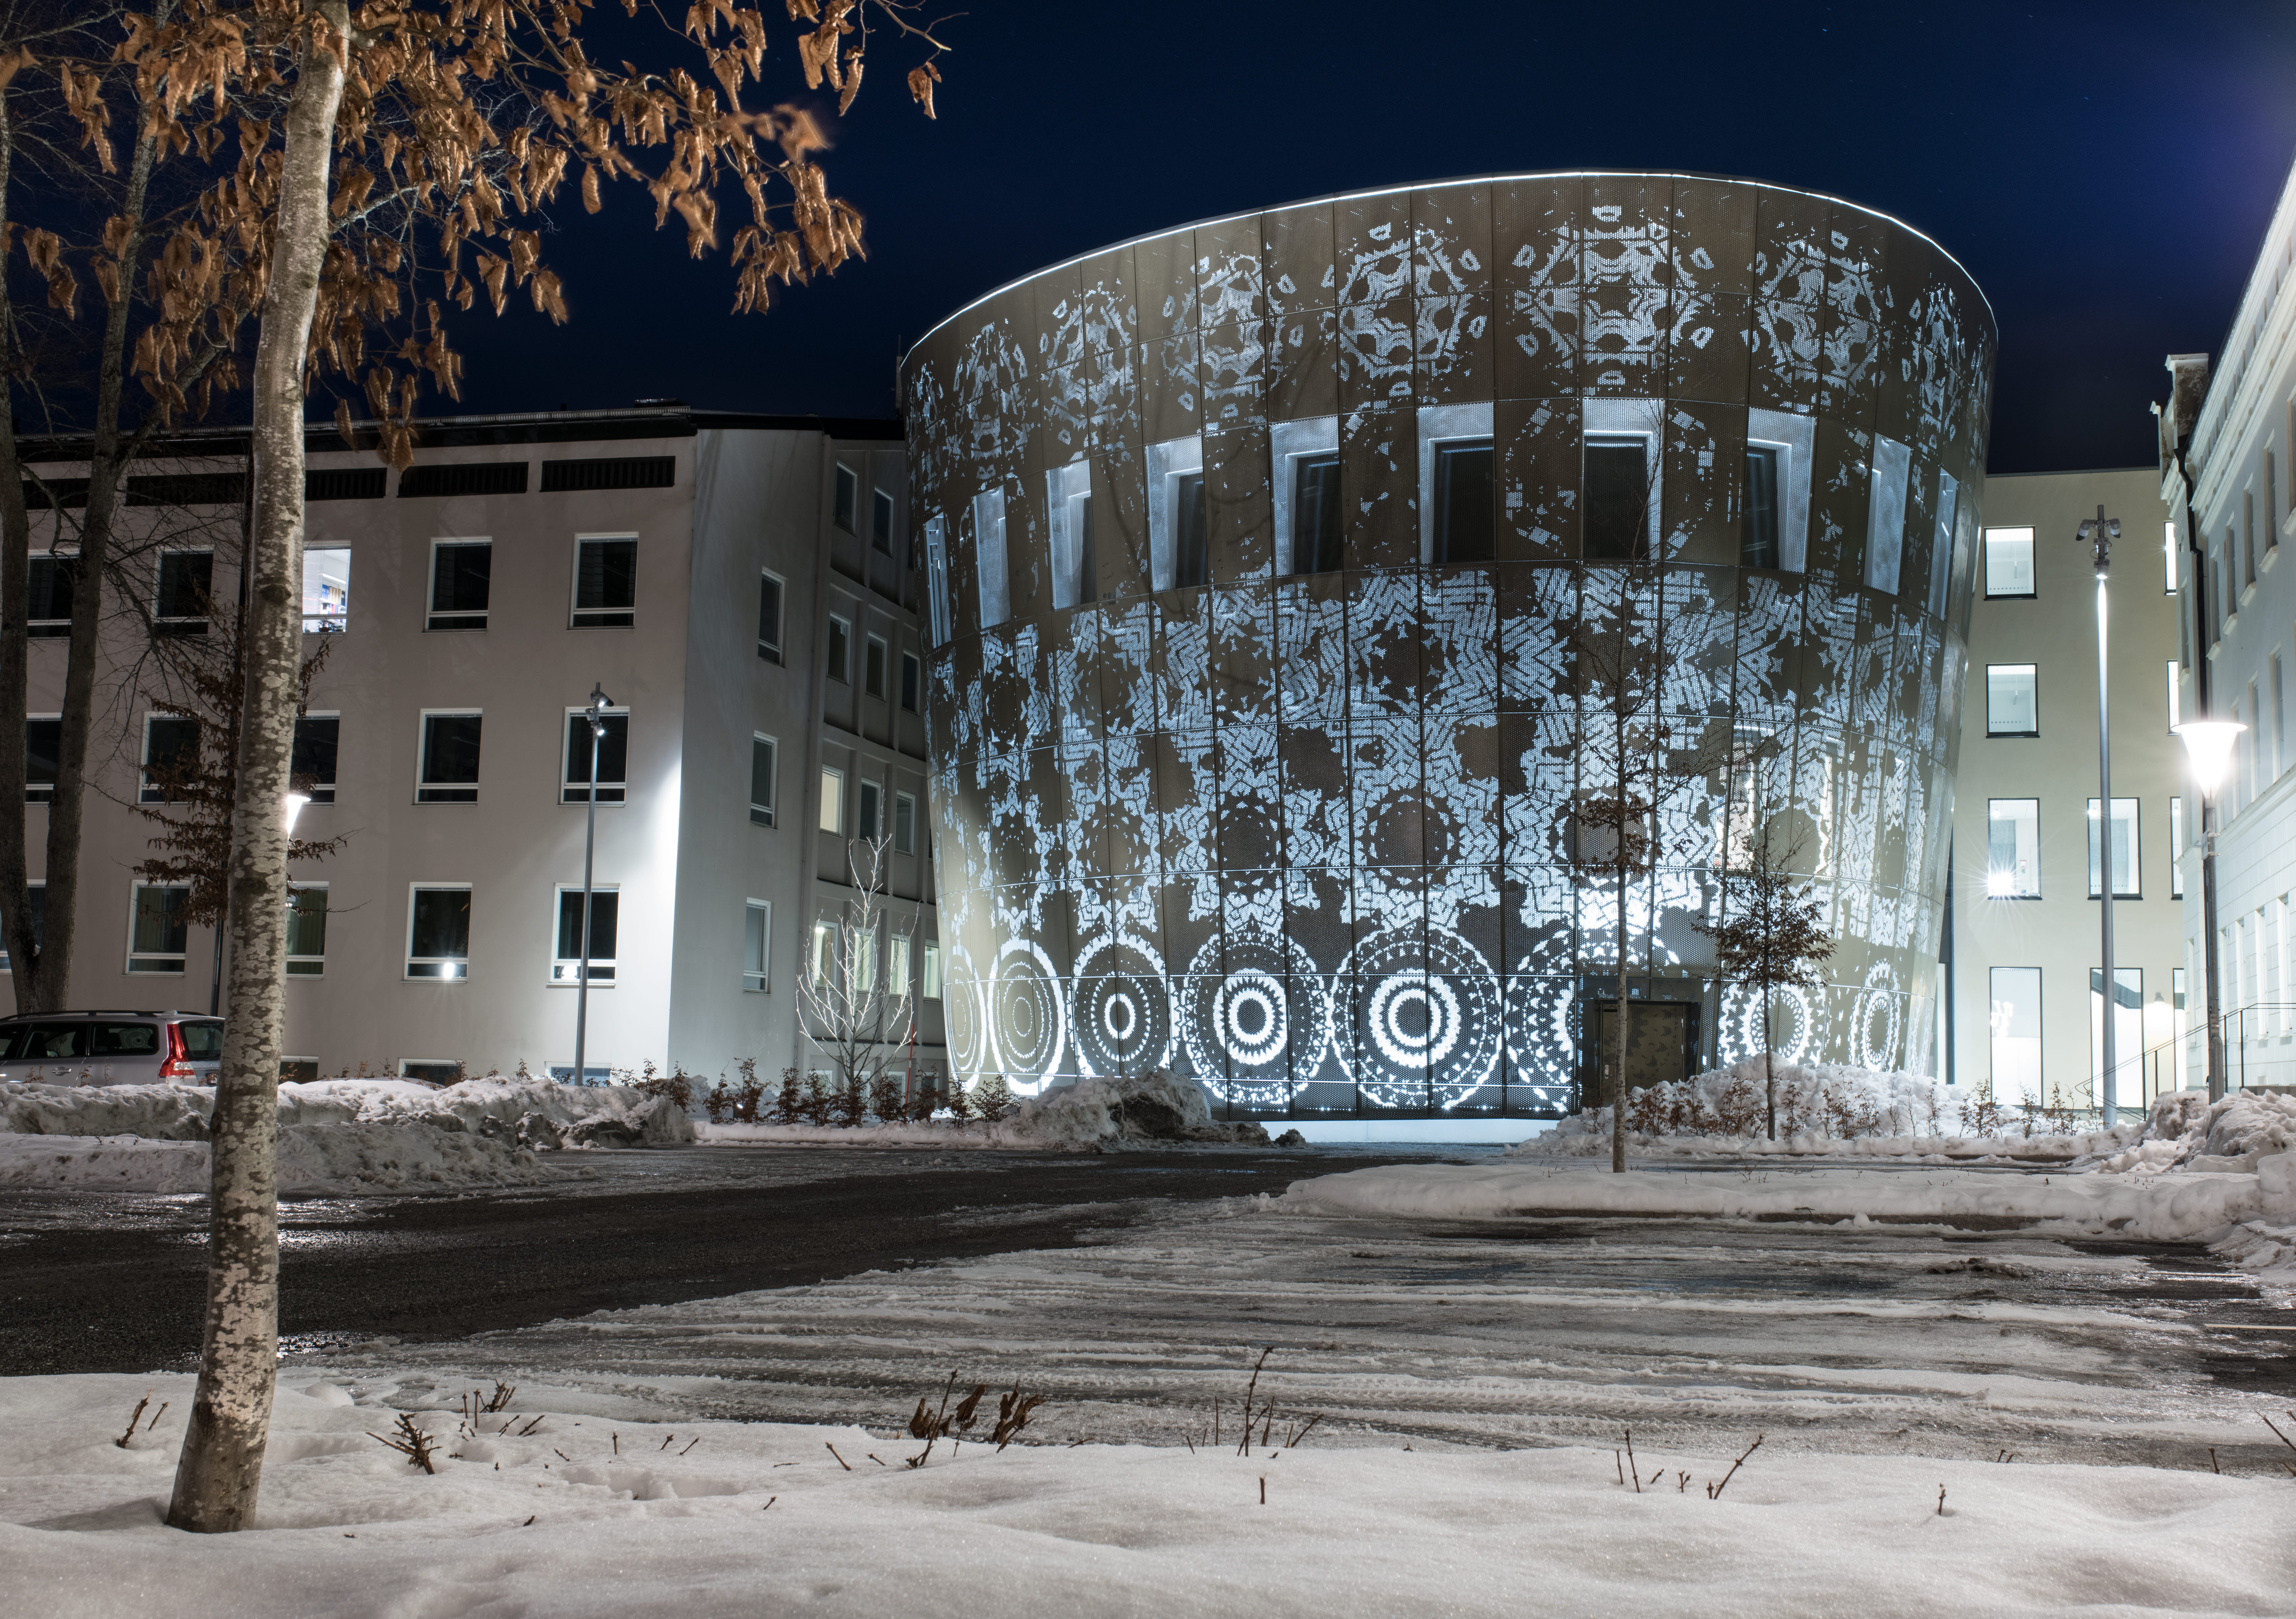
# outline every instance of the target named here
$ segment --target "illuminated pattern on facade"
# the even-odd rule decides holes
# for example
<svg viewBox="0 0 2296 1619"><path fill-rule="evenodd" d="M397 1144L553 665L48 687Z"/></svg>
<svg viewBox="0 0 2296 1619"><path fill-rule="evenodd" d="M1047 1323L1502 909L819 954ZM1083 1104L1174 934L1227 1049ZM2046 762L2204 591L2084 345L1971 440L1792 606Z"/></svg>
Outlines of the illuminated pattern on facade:
<svg viewBox="0 0 2296 1619"><path fill-rule="evenodd" d="M1758 1044L1759 1011L1710 982L1710 952L1691 924L1718 906L1726 822L1759 804L1795 838L1841 942L1823 988L1780 998L1773 1019L1786 1051L1918 1067L1931 1059L1952 765L1995 335L1966 274L1925 237L1852 204L1751 183L1645 174L1496 178L1324 200L1171 231L1042 272L953 315L907 356L903 383L934 621L930 701L950 1054L962 1074L1002 1072L1023 1092L1064 1076L1170 1067L1240 1112L1562 1110L1573 1100L1590 997L1611 983L1621 904L1613 886L1570 865L1573 799L1603 789L1613 747L1603 686L1573 647L1600 631L1666 674L1660 700L1677 736L1728 743L1729 761L1663 786L1657 868L1625 898L1631 975L1651 998L1701 1005L1702 1043L1726 1059Z"/></svg>

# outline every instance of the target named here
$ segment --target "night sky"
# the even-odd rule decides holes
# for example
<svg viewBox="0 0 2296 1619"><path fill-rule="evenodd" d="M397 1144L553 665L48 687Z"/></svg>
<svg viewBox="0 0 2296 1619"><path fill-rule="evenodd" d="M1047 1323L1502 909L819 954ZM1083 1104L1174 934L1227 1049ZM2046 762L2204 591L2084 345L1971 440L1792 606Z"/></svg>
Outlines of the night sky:
<svg viewBox="0 0 2296 1619"><path fill-rule="evenodd" d="M2002 337L1990 468L2005 472L2152 463L2150 402L2166 395L2165 353L2218 350L2296 151L2296 7L2287 4L1822 6L1220 4L1179 0L1135 5L975 0L952 21L938 122L922 120L899 83L912 59L889 37L872 50L873 76L824 160L832 188L867 215L870 259L790 294L767 316L734 316L725 260L689 261L680 230L650 233L651 207L625 184L596 219L562 207L547 256L568 282L574 321L556 329L527 311L458 322L469 366L463 411L607 408L653 395L734 411L890 416L899 353L945 315L1004 282L1078 252L1179 223L1340 191L1472 174L1578 168L1671 168L1746 176L1842 195L1929 233L1968 268L1993 304ZM787 29L769 60L801 95Z"/></svg>

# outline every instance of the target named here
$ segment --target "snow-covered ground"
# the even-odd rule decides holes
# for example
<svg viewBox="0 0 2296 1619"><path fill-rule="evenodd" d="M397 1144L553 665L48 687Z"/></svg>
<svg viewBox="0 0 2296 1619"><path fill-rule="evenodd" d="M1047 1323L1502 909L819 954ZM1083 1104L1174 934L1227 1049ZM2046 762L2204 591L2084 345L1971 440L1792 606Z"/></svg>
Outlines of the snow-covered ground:
<svg viewBox="0 0 2296 1619"><path fill-rule="evenodd" d="M242 1619L318 1615L748 1615L784 1611L922 1615L1524 1614L1728 1616L2116 1614L2286 1615L2296 1578L2288 1480L2193 1471L1758 1450L1729 1475L1744 1442L1677 1448L1643 1434L1635 1448L1643 1489L1627 1484L1611 1445L1474 1451L1308 1436L1294 1448L1256 1448L941 1444L915 1469L919 1443L849 1428L691 1420L627 1398L530 1384L472 1437L448 1399L379 1371L353 1381L284 1378L264 1476L260 1527L238 1536L191 1537L160 1526L191 1380L95 1377L0 1379L0 1612L58 1619ZM403 1412L444 1443L430 1475L375 1442ZM124 1450L112 1443L146 1391L169 1409Z"/></svg>

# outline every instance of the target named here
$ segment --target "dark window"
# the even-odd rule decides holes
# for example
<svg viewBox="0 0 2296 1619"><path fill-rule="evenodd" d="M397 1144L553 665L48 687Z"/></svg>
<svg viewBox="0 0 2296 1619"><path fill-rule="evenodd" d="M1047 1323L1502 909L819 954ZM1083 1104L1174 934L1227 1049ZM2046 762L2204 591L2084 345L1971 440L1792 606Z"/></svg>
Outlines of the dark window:
<svg viewBox="0 0 2296 1619"><path fill-rule="evenodd" d="M664 488L675 486L676 460L670 456L547 460L543 462L541 490L545 493L637 488Z"/></svg>
<svg viewBox="0 0 2296 1619"><path fill-rule="evenodd" d="M318 977L324 975L328 892L325 887L292 887L288 907L285 972L290 976Z"/></svg>
<svg viewBox="0 0 2296 1619"><path fill-rule="evenodd" d="M225 1025L218 1021L180 1022L177 1026L182 1036L185 1059L194 1061L219 1061Z"/></svg>
<svg viewBox="0 0 2296 1619"><path fill-rule="evenodd" d="M826 663L828 678L841 683L849 682L849 626L841 619L832 617L828 626Z"/></svg>
<svg viewBox="0 0 2296 1619"><path fill-rule="evenodd" d="M305 715L296 719L291 756L291 777L297 789L308 793L313 804L334 804L340 716Z"/></svg>
<svg viewBox="0 0 2296 1619"><path fill-rule="evenodd" d="M1208 578L1208 545L1206 497L1203 475L1199 471L1177 475L1173 481L1174 588L1203 585Z"/></svg>
<svg viewBox="0 0 2296 1619"><path fill-rule="evenodd" d="M35 949L44 941L45 902L45 883L36 881L28 885L28 909ZM12 944L4 917L0 917L0 971L13 970L9 953ZM4 1030L0 1032L0 1060L5 1060L9 1054Z"/></svg>
<svg viewBox="0 0 2296 1619"><path fill-rule="evenodd" d="M1585 557L1596 560L1636 560L1648 558L1649 497L1645 446L1641 439L1628 441L1591 441L1586 446Z"/></svg>
<svg viewBox="0 0 2296 1619"><path fill-rule="evenodd" d="M1780 567L1778 493L1779 454L1775 448L1754 446L1744 454L1742 502L1741 567L1774 569Z"/></svg>
<svg viewBox="0 0 2296 1619"><path fill-rule="evenodd" d="M143 803L178 802L199 774L200 724L196 718L179 715L153 715L147 718L143 779L139 797Z"/></svg>
<svg viewBox="0 0 2296 1619"><path fill-rule="evenodd" d="M459 980L467 977L472 896L469 887L415 888L412 896L406 976L412 978Z"/></svg>
<svg viewBox="0 0 2296 1619"><path fill-rule="evenodd" d="M1075 520L1078 526L1078 556L1075 601L1079 605L1092 603L1097 600L1097 572L1093 501L1088 495L1075 505Z"/></svg>
<svg viewBox="0 0 2296 1619"><path fill-rule="evenodd" d="M159 1025L148 1023L97 1023L89 1028L88 1053L92 1058L159 1055L161 1046Z"/></svg>
<svg viewBox="0 0 2296 1619"><path fill-rule="evenodd" d="M1341 564L1341 523L1339 457L1332 455L1296 457L1293 514L1292 562L1294 573L1337 572Z"/></svg>
<svg viewBox="0 0 2296 1619"><path fill-rule="evenodd" d="M433 545L431 602L425 627L431 631L485 629L490 595L491 544L488 541L440 543Z"/></svg>
<svg viewBox="0 0 2296 1619"><path fill-rule="evenodd" d="M187 935L188 886L138 884L135 886L128 973L181 973L184 970Z"/></svg>
<svg viewBox="0 0 2296 1619"><path fill-rule="evenodd" d="M882 699L887 695L888 650L886 643L873 636L867 638L865 649L865 689L869 696Z"/></svg>
<svg viewBox="0 0 2296 1619"><path fill-rule="evenodd" d="M882 489L873 490L872 542L874 549L888 555L891 555L894 514L894 502L891 495Z"/></svg>
<svg viewBox="0 0 2296 1619"><path fill-rule="evenodd" d="M19 1025L1 1036L8 1042L5 1053L7 1060L33 1061L75 1058L83 1055L87 1026L79 1020Z"/></svg>
<svg viewBox="0 0 2296 1619"><path fill-rule="evenodd" d="M773 739L753 735L751 763L751 789L749 817L754 824L771 827L775 824L775 800L777 745Z"/></svg>
<svg viewBox="0 0 2296 1619"><path fill-rule="evenodd" d="M401 497L439 497L461 495L524 494L528 487L528 464L524 461L423 465L408 468L400 474L398 494Z"/></svg>
<svg viewBox="0 0 2296 1619"><path fill-rule="evenodd" d="M769 575L761 575L759 589L758 648L759 658L777 664L783 661L781 647L783 609L783 582Z"/></svg>
<svg viewBox="0 0 2296 1619"><path fill-rule="evenodd" d="M202 551L165 552L160 557L155 612L163 630L179 634L205 634L210 604L213 552Z"/></svg>
<svg viewBox="0 0 2296 1619"><path fill-rule="evenodd" d="M1436 444L1434 561L1452 563L1487 561L1494 559L1493 449L1489 442Z"/></svg>
<svg viewBox="0 0 2296 1619"><path fill-rule="evenodd" d="M598 775L597 801L603 805L624 802L627 774L627 714L610 713L603 716L603 736L594 738ZM586 805L589 797L594 733L586 713L577 711L568 715L565 751L566 768L561 801Z"/></svg>
<svg viewBox="0 0 2296 1619"><path fill-rule="evenodd" d="M619 896L617 890L594 890L587 945L588 977L591 982L612 982L617 949ZM578 980L577 965L586 954L583 936L583 891L561 890L557 947L554 977L569 983Z"/></svg>
<svg viewBox="0 0 2296 1619"><path fill-rule="evenodd" d="M834 472L833 520L837 527L849 533L855 531L857 511L857 477L851 469L839 462Z"/></svg>
<svg viewBox="0 0 2296 1619"><path fill-rule="evenodd" d="M68 636L80 561L77 556L50 553L30 557L28 610L28 634L36 637Z"/></svg>
<svg viewBox="0 0 2296 1619"><path fill-rule="evenodd" d="M633 626L637 546L635 537L581 539L578 547L575 609L572 619L574 627L628 627Z"/></svg>
<svg viewBox="0 0 2296 1619"><path fill-rule="evenodd" d="M903 709L912 712L918 712L921 694L921 661L914 654L906 652L902 654L901 666L900 705Z"/></svg>
<svg viewBox="0 0 2296 1619"><path fill-rule="evenodd" d="M897 853L913 854L914 846L915 800L912 795L896 794L894 832L894 846Z"/></svg>
<svg viewBox="0 0 2296 1619"><path fill-rule="evenodd" d="M862 781L858 787L856 837L865 838L873 838L879 835L880 789L874 782Z"/></svg>
<svg viewBox="0 0 2296 1619"><path fill-rule="evenodd" d="M482 715L476 713L428 714L422 716L421 774L418 781L417 803L469 803L477 802Z"/></svg>
<svg viewBox="0 0 2296 1619"><path fill-rule="evenodd" d="M245 502L246 486L243 471L130 476L127 480L125 503L128 507L170 507L201 505L240 505Z"/></svg>
<svg viewBox="0 0 2296 1619"><path fill-rule="evenodd" d="M283 1083L316 1083L320 1077L318 1060L313 1058L283 1056L280 1060L279 1077Z"/></svg>
<svg viewBox="0 0 2296 1619"><path fill-rule="evenodd" d="M62 719L58 717L35 717L27 720L26 749L26 797L28 802L44 802L52 799L60 767Z"/></svg>
<svg viewBox="0 0 2296 1619"><path fill-rule="evenodd" d="M379 499L385 494L385 470L380 466L306 470L306 502Z"/></svg>

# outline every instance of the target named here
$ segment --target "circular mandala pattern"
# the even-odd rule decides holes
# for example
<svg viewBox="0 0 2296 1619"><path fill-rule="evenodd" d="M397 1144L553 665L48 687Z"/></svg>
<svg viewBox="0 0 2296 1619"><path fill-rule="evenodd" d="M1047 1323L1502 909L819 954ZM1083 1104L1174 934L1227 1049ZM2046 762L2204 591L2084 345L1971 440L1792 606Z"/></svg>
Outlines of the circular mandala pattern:
<svg viewBox="0 0 2296 1619"><path fill-rule="evenodd" d="M1338 975L1353 1041L1341 1043L1341 1057L1366 1100L1382 1108L1456 1107L1491 1078L1500 1053L1501 987L1488 965L1466 940L1445 928L1406 927L1386 928L1358 942Z"/></svg>
<svg viewBox="0 0 2296 1619"><path fill-rule="evenodd" d="M1263 1108L1283 1106L1315 1077L1331 1038L1331 1011L1322 976L1301 946L1266 929L1249 928L1212 938L1197 952L1181 994L1180 1022L1182 1038L1198 1078L1215 1097L1235 1105Z"/></svg>
<svg viewBox="0 0 2296 1619"><path fill-rule="evenodd" d="M988 1053L982 989L980 977L969 953L962 944L948 945L942 987L943 1015L952 1071L969 1083L979 1079L988 1069Z"/></svg>
<svg viewBox="0 0 2296 1619"><path fill-rule="evenodd" d="M1538 1101L1562 1108L1571 1101L1577 1058L1573 1022L1578 993L1569 926L1556 925L1518 963L1505 987L1505 1038L1510 1067L1509 1094L1512 1100L1518 1084L1535 1093Z"/></svg>
<svg viewBox="0 0 2296 1619"><path fill-rule="evenodd" d="M1146 944L1131 936L1103 935L1088 944L1077 960L1070 986L1070 1029L1084 1072L1103 1076L1145 1074L1168 1065L1173 1042L1173 1020L1164 963Z"/></svg>
<svg viewBox="0 0 2296 1619"><path fill-rule="evenodd" d="M1770 991L1770 1007L1775 1042L1772 1053L1778 1061L1800 1061L1811 1045L1816 1019L1807 992L1797 986L1783 986ZM1761 993L1734 984L1725 991L1721 1033L1729 1043L1728 1060L1735 1061L1759 1055L1764 1049Z"/></svg>
<svg viewBox="0 0 2296 1619"><path fill-rule="evenodd" d="M1852 1034L1863 1065L1870 1069L1890 1070L1898 1067L1898 1051L1903 1016L1903 1001L1897 989L1896 974L1887 962L1876 962L1869 970L1858 999Z"/></svg>
<svg viewBox="0 0 2296 1619"><path fill-rule="evenodd" d="M1034 1096L1056 1072L1065 1042L1066 1017L1058 977L1046 953L1031 941L1013 937L1000 949L988 997L988 1018L996 1059L1010 1087L1017 1095Z"/></svg>

